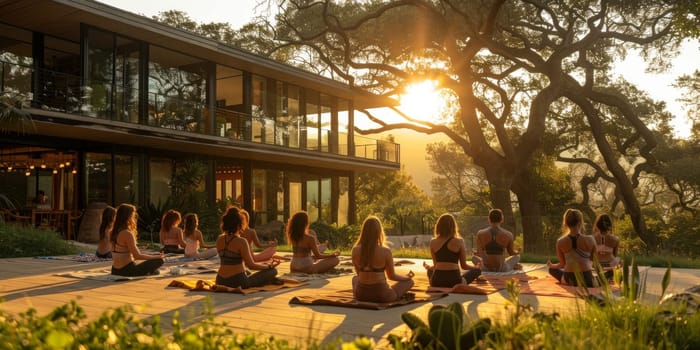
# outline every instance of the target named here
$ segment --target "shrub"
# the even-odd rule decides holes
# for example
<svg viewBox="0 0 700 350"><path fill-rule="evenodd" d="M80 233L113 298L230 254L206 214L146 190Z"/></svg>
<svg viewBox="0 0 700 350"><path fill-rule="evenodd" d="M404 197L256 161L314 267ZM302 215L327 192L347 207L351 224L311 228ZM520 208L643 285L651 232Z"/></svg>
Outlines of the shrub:
<svg viewBox="0 0 700 350"><path fill-rule="evenodd" d="M0 221L0 258L23 257L61 255L66 255L78 253L78 248L74 246L64 239L56 232L48 229L14 224Z"/></svg>

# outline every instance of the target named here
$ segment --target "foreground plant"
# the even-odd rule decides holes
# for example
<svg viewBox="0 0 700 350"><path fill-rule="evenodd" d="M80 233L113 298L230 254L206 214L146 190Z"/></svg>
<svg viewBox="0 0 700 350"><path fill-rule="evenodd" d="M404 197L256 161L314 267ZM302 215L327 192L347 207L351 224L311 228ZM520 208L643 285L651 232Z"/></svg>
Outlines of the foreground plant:
<svg viewBox="0 0 700 350"><path fill-rule="evenodd" d="M493 321L484 318L470 323L461 304L457 303L446 306L434 306L429 312L427 324L416 315L409 313L402 314L402 318L412 333L407 336L389 335L388 340L396 350L412 349L421 350L435 349L610 349L700 349L700 287L665 298L659 303L644 302L639 296L645 289L645 279L633 262L631 267L624 268L615 280L626 283L619 298L604 294L603 300L591 298L580 299L581 303L574 313L563 316L557 313L536 312L531 305L522 303L517 282L509 281L506 286L507 292L506 316L503 320ZM664 293L670 281L670 268L661 282Z"/></svg>
<svg viewBox="0 0 700 350"><path fill-rule="evenodd" d="M38 316L36 310L30 309L16 317L0 310L0 349L167 349L171 350L182 349L272 349L281 350L302 348L302 346L290 344L287 340L279 339L272 336L235 334L226 324L216 322L211 313L207 310L205 320L185 329L181 327L178 313L175 314L172 322L173 329L172 334L164 334L159 316L146 320L142 320L135 316L131 307L126 306L106 311L93 321L87 321L85 311L73 301L57 308L46 316ZM374 348L374 342L365 338L359 338L351 342L343 343L341 348L362 350ZM308 340L303 349L336 349L341 346L340 341L319 345L316 341Z"/></svg>

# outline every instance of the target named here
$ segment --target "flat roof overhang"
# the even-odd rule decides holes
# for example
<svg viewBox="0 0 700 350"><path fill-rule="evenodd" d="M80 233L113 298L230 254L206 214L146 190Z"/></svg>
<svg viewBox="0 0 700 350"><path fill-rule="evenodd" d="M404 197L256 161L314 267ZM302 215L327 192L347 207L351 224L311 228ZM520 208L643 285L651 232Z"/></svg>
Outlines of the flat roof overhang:
<svg viewBox="0 0 700 350"><path fill-rule="evenodd" d="M89 0L0 0L0 21L22 28L68 38L77 37L75 31L79 28L79 24L83 23L114 32L121 35L192 55L202 59L319 91L335 96L353 100L355 109L383 107L397 104L396 100L371 94L365 91L353 88L346 84L284 64L256 54L196 35L192 33L162 24L144 16L138 15L101 3Z"/></svg>
<svg viewBox="0 0 700 350"><path fill-rule="evenodd" d="M227 138L129 123L29 108L25 110L32 114L35 128L30 134L70 139L77 139L111 144L171 151L183 154L200 155L223 159L244 159L268 163L350 171L379 171L400 169L400 163L339 155L326 152L302 150L280 146L247 141L232 140Z"/></svg>

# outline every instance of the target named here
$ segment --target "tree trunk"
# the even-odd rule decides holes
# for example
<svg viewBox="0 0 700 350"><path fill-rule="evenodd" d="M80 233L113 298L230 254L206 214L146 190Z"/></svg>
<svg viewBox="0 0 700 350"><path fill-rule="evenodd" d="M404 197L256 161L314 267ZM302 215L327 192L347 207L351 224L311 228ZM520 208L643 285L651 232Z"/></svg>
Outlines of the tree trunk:
<svg viewBox="0 0 700 350"><path fill-rule="evenodd" d="M492 167L484 167L490 190L490 196L493 208L501 209L504 214L504 222L502 226L506 229L515 233L515 222L512 205L511 204L510 187L513 180L512 176L508 176L507 172L500 167Z"/></svg>
<svg viewBox="0 0 700 350"><path fill-rule="evenodd" d="M526 251L530 253L547 255L552 253L555 250L543 236L541 207L537 199L536 190L530 184L526 175L515 176L512 188L518 199L519 206L522 225L523 239L523 244L522 251Z"/></svg>

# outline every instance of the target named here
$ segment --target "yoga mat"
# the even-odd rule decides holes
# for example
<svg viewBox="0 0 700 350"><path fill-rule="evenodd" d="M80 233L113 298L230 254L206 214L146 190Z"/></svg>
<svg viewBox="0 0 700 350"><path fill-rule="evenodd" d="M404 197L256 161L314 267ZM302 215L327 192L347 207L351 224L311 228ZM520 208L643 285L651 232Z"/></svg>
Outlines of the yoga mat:
<svg viewBox="0 0 700 350"><path fill-rule="evenodd" d="M34 257L35 259L56 260L61 260L79 262L87 263L100 262L112 261L111 257L107 259L99 258L94 254L87 253L87 254L83 253L78 255L56 256L38 256Z"/></svg>
<svg viewBox="0 0 700 350"><path fill-rule="evenodd" d="M505 289L507 281L515 279L520 286L521 286L531 280L537 279L537 277L523 274L515 274L508 276L492 276L488 275L480 277L468 285L464 284L459 284L451 288L447 287L429 287L426 291L430 293L437 292L443 293L466 294L487 295Z"/></svg>
<svg viewBox="0 0 700 350"><path fill-rule="evenodd" d="M586 287L579 287L562 284L552 277L548 276L543 278L536 279L520 285L520 294L528 294L544 296L568 297L573 298L579 297L587 293L582 289ZM600 294L604 289L597 287L595 288L587 288L589 294ZM610 287L613 293L619 291L619 286L611 285Z"/></svg>
<svg viewBox="0 0 700 350"><path fill-rule="evenodd" d="M215 273L217 269L212 269L208 267L200 266L190 266L191 262L187 264L163 267L159 269L160 274L156 275L138 276L127 276L111 275L111 266L103 268L87 270L83 270L60 273L56 274L57 276L104 281L108 281L112 282L117 281L123 281L163 277L189 275L204 273Z"/></svg>
<svg viewBox="0 0 700 350"><path fill-rule="evenodd" d="M187 289L190 291L224 292L231 293L248 294L265 291L273 291L285 288L295 288L306 284L308 283L283 278L284 284L280 285L266 285L258 287L253 287L245 289L238 287L234 288L216 284L214 280L204 280L200 279L198 280L174 280L169 283L168 287L174 287Z"/></svg>
<svg viewBox="0 0 700 350"><path fill-rule="evenodd" d="M320 305L344 307L365 309L380 310L403 305L420 302L425 302L435 300L447 296L447 293L429 293L411 290L407 295L410 296L396 301L385 303L381 303L358 301L354 299L352 290L342 290L332 293L327 293L311 295L295 296L289 302L290 304L311 305Z"/></svg>
<svg viewBox="0 0 700 350"><path fill-rule="evenodd" d="M311 274L296 272L291 272L278 276L278 278L283 279L290 279L300 281L310 281L344 276L351 275L354 273L352 269L340 268L335 268L328 272L320 274Z"/></svg>

